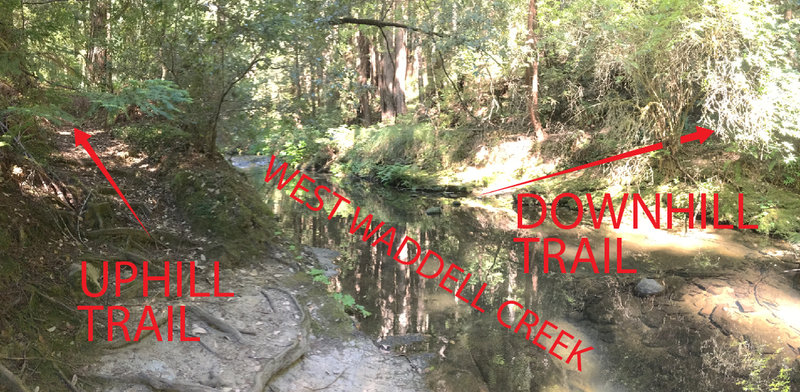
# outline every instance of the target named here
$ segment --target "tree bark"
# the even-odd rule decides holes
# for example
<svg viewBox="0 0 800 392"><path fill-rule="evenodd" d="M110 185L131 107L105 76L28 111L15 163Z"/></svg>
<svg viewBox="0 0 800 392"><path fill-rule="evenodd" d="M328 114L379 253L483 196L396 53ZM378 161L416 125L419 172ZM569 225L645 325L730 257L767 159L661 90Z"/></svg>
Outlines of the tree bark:
<svg viewBox="0 0 800 392"><path fill-rule="evenodd" d="M359 94L359 107L357 116L363 126L368 126L372 124L371 101L371 95L370 86L372 66L371 63L371 44L369 38L365 36L362 32L358 32L357 43L359 55L357 69L359 76L360 93Z"/></svg>
<svg viewBox="0 0 800 392"><path fill-rule="evenodd" d="M99 87L104 91L111 91L111 80L110 61L108 48L108 44L110 36L110 25L108 19L108 15L110 8L109 0L94 0L90 2L90 20L89 45L86 62L87 70L87 76L90 83Z"/></svg>
<svg viewBox="0 0 800 392"><path fill-rule="evenodd" d="M393 121L397 113L395 105L394 92L395 70L392 39L382 29L381 32L385 45L385 50L381 55L381 69L379 81L379 86L381 102L381 118L383 122L389 122Z"/></svg>
<svg viewBox="0 0 800 392"><path fill-rule="evenodd" d="M530 54L531 58L529 67L526 73L526 80L531 89L529 97L528 108L530 118L534 133L536 138L539 142L543 141L545 137L542 125L540 121L538 113L539 107L539 83L538 79L539 59L538 36L536 31L538 27L537 13L538 9L536 0L530 0L529 4L528 23L528 44L530 48Z"/></svg>
<svg viewBox="0 0 800 392"><path fill-rule="evenodd" d="M424 106L426 102L425 87L427 76L425 69L425 60L423 57L422 45L417 35L416 44L414 50L414 67L415 75L417 80L418 100Z"/></svg>
<svg viewBox="0 0 800 392"><path fill-rule="evenodd" d="M300 50L299 45L295 47L294 56L294 70L293 80L294 84L293 86L295 99L298 101L302 98L302 79L301 81L302 74L302 70L300 62Z"/></svg>
<svg viewBox="0 0 800 392"><path fill-rule="evenodd" d="M430 45L426 45L424 56L423 56L426 60L426 75L427 73L426 82L426 90L425 95L429 104L434 99L438 99L439 93L439 82L436 76L436 68L442 69L444 65L438 57L434 56L433 49Z"/></svg>
<svg viewBox="0 0 800 392"><path fill-rule="evenodd" d="M395 33L394 62L395 66L394 73L393 94L394 104L397 116L407 113L406 96L405 92L406 88L407 59L406 38L406 31L403 29L396 29Z"/></svg>

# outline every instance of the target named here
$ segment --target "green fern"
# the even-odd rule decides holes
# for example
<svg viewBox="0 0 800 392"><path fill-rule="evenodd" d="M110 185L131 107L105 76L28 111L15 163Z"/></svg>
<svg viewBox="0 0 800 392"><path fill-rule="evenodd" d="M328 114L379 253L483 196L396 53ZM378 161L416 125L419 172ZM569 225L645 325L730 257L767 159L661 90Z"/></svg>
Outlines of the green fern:
<svg viewBox="0 0 800 392"><path fill-rule="evenodd" d="M173 119L175 114L182 113L179 105L191 103L192 99L186 90L180 89L171 81L154 79L141 81L133 80L126 82L124 86L117 94L105 93L96 93L91 100L96 106L105 109L111 119L120 114L126 114L130 107L138 107L145 115L153 117L162 117L168 119Z"/></svg>

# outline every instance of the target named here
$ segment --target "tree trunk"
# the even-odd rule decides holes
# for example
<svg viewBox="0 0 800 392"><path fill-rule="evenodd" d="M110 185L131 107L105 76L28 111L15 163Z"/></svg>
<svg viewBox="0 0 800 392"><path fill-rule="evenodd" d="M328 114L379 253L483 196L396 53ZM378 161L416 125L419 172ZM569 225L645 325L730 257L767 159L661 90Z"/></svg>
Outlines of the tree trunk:
<svg viewBox="0 0 800 392"><path fill-rule="evenodd" d="M427 84L425 95L429 103L433 101L433 99L438 99L439 93L439 82L436 76L436 68L442 69L444 65L441 61L441 59L434 55L434 49L428 44L423 57L426 59L426 71L427 75L426 86Z"/></svg>
<svg viewBox="0 0 800 392"><path fill-rule="evenodd" d="M530 0L529 4L528 23L528 43L530 47L530 57L531 55L530 65L526 73L526 81L531 88L528 105L529 114L535 136L539 142L543 141L545 137L542 125L540 121L538 113L539 107L539 86L538 75L539 61L538 38L536 31L538 27L537 14L537 4L536 0Z"/></svg>
<svg viewBox="0 0 800 392"><path fill-rule="evenodd" d="M213 114L213 118L209 122L208 138L205 151L210 155L216 154L216 144L218 133L218 124L220 117L223 103L227 92L225 88L225 80L226 76L225 69L225 59L226 55L224 42L220 42L217 46L219 47L218 67L216 80L217 86L214 90L219 94L218 103L216 110ZM226 4L224 0L217 0L215 4L217 8L216 17L216 28L219 32L224 31L226 27L225 10Z"/></svg>
<svg viewBox="0 0 800 392"><path fill-rule="evenodd" d="M417 80L418 101L421 105L425 105L426 96L425 95L425 83L427 78L427 74L425 72L425 60L422 54L422 43L417 36L416 44L414 50L414 66L415 76Z"/></svg>
<svg viewBox="0 0 800 392"><path fill-rule="evenodd" d="M394 120L397 112L396 110L394 93L395 69L391 35L386 34L382 30L382 34L386 49L381 55L381 69L379 81L379 86L381 102L381 118L383 122L390 122Z"/></svg>
<svg viewBox="0 0 800 392"><path fill-rule="evenodd" d="M294 60L294 64L293 77L294 87L293 85L295 99L299 102L302 97L302 83L301 79L302 75L302 71L300 63L300 53L299 44L295 47Z"/></svg>
<svg viewBox="0 0 800 392"><path fill-rule="evenodd" d="M110 36L110 27L108 19L108 15L110 8L110 0L92 0L90 3L90 20L89 45L86 62L87 70L87 77L90 83L99 87L104 91L111 91L111 80L110 61L108 48L108 44Z"/></svg>
<svg viewBox="0 0 800 392"><path fill-rule="evenodd" d="M359 31L357 38L357 43L359 56L357 69L359 76L359 83L360 87L359 98L359 107L357 116L363 126L370 126L372 123L370 82L372 69L370 43L369 38Z"/></svg>
<svg viewBox="0 0 800 392"><path fill-rule="evenodd" d="M394 62L395 66L393 90L394 104L397 116L407 113L406 96L405 92L406 88L407 59L406 38L406 30L397 28L395 32L395 55Z"/></svg>
<svg viewBox="0 0 800 392"><path fill-rule="evenodd" d="M316 117L318 100L317 93L317 83L315 83L314 79L317 72L318 64L316 64L313 58L310 55L307 60L309 65L308 70L308 77L307 81L309 93L309 101L311 105L311 113L312 117Z"/></svg>

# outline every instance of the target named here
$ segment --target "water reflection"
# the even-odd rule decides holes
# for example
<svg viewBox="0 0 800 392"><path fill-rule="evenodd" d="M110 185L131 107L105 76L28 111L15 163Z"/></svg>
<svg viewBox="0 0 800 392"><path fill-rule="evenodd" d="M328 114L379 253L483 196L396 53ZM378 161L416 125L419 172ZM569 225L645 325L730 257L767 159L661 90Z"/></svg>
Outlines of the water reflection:
<svg viewBox="0 0 800 392"><path fill-rule="evenodd" d="M658 230L594 230L589 224L565 231L546 223L534 230L516 231L513 213L464 200L461 207L454 207L451 200L413 195L359 182L333 183L315 174L316 181L349 198L354 205L341 207L330 221L327 217L334 198L325 201L325 211L312 212L289 197L290 187L281 192L263 184L265 167L256 165L246 169L276 215L283 231L296 243L341 251L341 273L333 282L337 290L351 295L373 315L360 321L360 328L385 348L411 356L422 353L435 359L428 374L434 389L445 391L501 390L518 391L574 391L691 390L704 376L690 373L704 364L697 347L713 335L706 319L686 322L692 311L680 313L672 306L634 298L629 287L638 278L652 276L674 277L673 284L685 284L684 276L699 273L712 276L730 269L741 268L753 256L758 237L731 231L700 231L684 237ZM437 285L441 279L427 280L415 272L418 262L408 267L393 260L384 244L373 247L361 240L362 227L355 236L349 233L355 206L361 207L361 220L366 213L396 229L395 246L407 235L417 240L423 250L430 249L474 275L464 293L475 293L483 282L489 283L479 304L487 313L478 312ZM582 373L554 358L518 335L498 324L495 313L501 303L511 298L578 337L597 350L584 357ZM513 237L561 238L567 246L564 257L568 269L582 237L589 238L602 272L603 238L624 237L623 266L638 269L640 274L623 276L594 275L586 263L580 264L578 274L542 273L540 244L533 246L531 273L524 273L523 245L513 242ZM443 215L429 217L425 212L431 206L443 207ZM415 248L409 247L400 252L404 259L414 259ZM508 322L522 315L513 307L505 312ZM663 358L676 359L669 367L659 368ZM617 254L613 246L609 255L613 270ZM560 212L568 222L569 209ZM698 262L698 253L707 263Z"/></svg>
<svg viewBox="0 0 800 392"><path fill-rule="evenodd" d="M317 181L346 196L361 208L362 214L371 213L376 219L396 228L395 247L406 234L417 240L423 250L433 249L447 262L455 263L474 275L462 294L469 299L484 282L488 283L479 304L487 313L480 313L437 285L442 278L429 280L414 272L420 262L407 266L392 260L384 243L372 248L361 239L361 230L355 235L349 234L354 206L342 207L331 220L327 219L328 212L311 212L288 196L289 188L281 191L263 186L264 167L254 166L247 171L266 194L265 199L278 218L283 229L298 244L340 250L342 272L333 282L337 290L351 295L374 315L360 321L360 328L385 348L409 355L423 353L436 358L431 379L448 381L440 390L538 390L545 386L566 384L567 365L558 365L521 335L514 335L496 322L496 310L506 299L513 299L538 312L543 319L559 320L569 306L559 282L564 276L540 276L538 266L533 265L533 274L522 273L523 248L511 240L518 235L502 218L485 210L467 206L455 207L446 199L419 197L361 183L333 184L317 175ZM424 211L431 206L442 206L443 215L429 217ZM407 246L401 253L405 259L415 258L416 249ZM519 317L519 311L512 308L508 317ZM423 272L435 272L435 268L426 266ZM540 236L545 233L526 233ZM326 207L333 205L326 199Z"/></svg>

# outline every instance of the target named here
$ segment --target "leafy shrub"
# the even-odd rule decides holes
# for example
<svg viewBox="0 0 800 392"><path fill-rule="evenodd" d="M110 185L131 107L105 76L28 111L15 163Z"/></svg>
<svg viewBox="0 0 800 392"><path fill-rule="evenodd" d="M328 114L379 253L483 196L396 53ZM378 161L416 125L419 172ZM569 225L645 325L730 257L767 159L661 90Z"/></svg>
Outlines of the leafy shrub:
<svg viewBox="0 0 800 392"><path fill-rule="evenodd" d="M380 167L376 171L376 176L381 183L392 186L404 188L408 188L412 186L413 182L413 175L417 170L413 165L392 164Z"/></svg>
<svg viewBox="0 0 800 392"><path fill-rule="evenodd" d="M313 282L322 283L326 285L330 285L330 282L329 278L325 275L325 271L320 269L314 268L310 270L307 273L313 277Z"/></svg>
<svg viewBox="0 0 800 392"><path fill-rule="evenodd" d="M257 151L268 155L276 154L283 160L292 164L308 163L315 168L321 166L325 149L330 142L330 137L326 131L315 127L301 127L289 119L281 119L274 122L268 134L260 145Z"/></svg>
<svg viewBox="0 0 800 392"><path fill-rule="evenodd" d="M101 108L107 111L110 119L116 118L119 114L127 115L132 106L140 109L144 115L154 117L162 117L168 119L173 119L175 114L182 113L179 105L193 102L187 91L178 88L174 82L165 80L154 79L141 81L133 80L128 81L117 94L101 93L96 94L91 98L96 108Z"/></svg>
<svg viewBox="0 0 800 392"><path fill-rule="evenodd" d="M366 308L362 305L356 304L355 299L350 295L336 292L331 294L331 295L342 308L346 312L350 314L357 314L363 317L369 317L372 313L366 310ZM306 273L313 277L313 282L320 283L327 285L331 283L324 270L313 268Z"/></svg>
<svg viewBox="0 0 800 392"><path fill-rule="evenodd" d="M371 312L367 311L365 307L361 305L355 303L355 299L349 294L333 293L333 298L342 305L344 309L347 313L354 314L359 314L363 317L369 317L371 314Z"/></svg>

